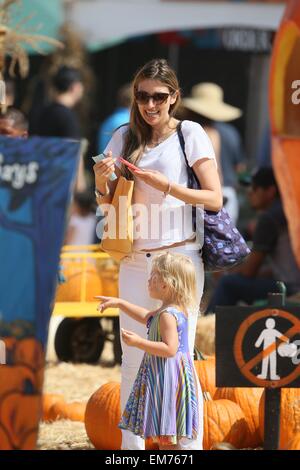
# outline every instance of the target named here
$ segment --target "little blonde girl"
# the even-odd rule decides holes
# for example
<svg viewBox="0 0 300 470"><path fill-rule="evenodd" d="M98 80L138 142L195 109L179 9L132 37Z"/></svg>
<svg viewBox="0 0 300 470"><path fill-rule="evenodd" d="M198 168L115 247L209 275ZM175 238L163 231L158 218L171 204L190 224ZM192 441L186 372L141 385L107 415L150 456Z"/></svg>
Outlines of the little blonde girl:
<svg viewBox="0 0 300 470"><path fill-rule="evenodd" d="M105 309L111 307L119 308L133 319L148 325L148 340L130 331L121 330L122 339L127 345L141 349L145 353L119 425L121 429L126 429L143 438L152 437L159 445L160 450L174 450L184 448L186 441L195 440L200 427L199 418L198 389L199 385L195 375L192 359L189 352L188 339L188 320L187 313L190 308L195 308L196 296L196 277L193 263L189 257L176 253L165 252L160 254L153 258L152 269L148 283L148 290L151 297L162 302L161 308L151 311L118 298L99 296L102 301L98 308L101 312Z"/></svg>

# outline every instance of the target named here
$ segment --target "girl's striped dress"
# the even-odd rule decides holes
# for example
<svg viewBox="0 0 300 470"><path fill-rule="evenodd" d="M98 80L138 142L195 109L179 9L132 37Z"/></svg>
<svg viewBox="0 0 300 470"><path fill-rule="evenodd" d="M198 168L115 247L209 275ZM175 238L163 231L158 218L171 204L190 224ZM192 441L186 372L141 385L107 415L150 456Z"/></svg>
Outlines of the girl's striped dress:
<svg viewBox="0 0 300 470"><path fill-rule="evenodd" d="M168 307L163 310L171 314L176 318L179 341L178 351L174 357L168 358L163 358L145 353L119 425L120 428L129 430L135 434L144 438L151 437L162 445L177 444L177 440L183 437L195 439L199 428L199 410L197 398L197 383L192 360L190 356L188 344L188 320L184 313L173 307ZM153 317L149 317L148 326L148 339L154 341L161 341L159 325L159 320L162 310Z"/></svg>

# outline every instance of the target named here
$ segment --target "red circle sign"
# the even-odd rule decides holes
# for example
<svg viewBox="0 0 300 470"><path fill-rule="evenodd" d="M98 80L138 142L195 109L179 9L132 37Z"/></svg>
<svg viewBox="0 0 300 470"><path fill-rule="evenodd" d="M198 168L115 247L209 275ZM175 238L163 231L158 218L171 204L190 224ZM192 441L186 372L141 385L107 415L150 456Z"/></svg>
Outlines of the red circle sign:
<svg viewBox="0 0 300 470"><path fill-rule="evenodd" d="M237 364L242 374L251 382L260 387L273 388L278 388L287 385L295 380L300 374L300 364L289 374L285 377L278 380L267 380L259 378L251 372L252 368L264 358L272 353L276 348L276 342L266 348L267 349L259 353L248 362L245 361L242 347L246 334L251 326L257 321L266 317L281 317L290 321L293 326L286 332L281 335L290 338L294 336L295 334L300 333L300 320L292 314L283 310L274 308L259 311L254 313L244 320L237 331L234 341L234 356Z"/></svg>

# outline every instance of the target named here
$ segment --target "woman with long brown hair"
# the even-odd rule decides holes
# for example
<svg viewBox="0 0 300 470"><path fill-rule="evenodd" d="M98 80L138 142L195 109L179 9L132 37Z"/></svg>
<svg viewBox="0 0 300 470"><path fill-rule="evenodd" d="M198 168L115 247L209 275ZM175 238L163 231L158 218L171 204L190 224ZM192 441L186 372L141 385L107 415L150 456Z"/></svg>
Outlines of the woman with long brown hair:
<svg viewBox="0 0 300 470"><path fill-rule="evenodd" d="M151 309L159 308L158 304L149 297L147 288L152 256L166 250L187 255L191 258L196 268L198 300L200 305L204 281L204 271L199 241L195 234L191 218L191 207L198 205L210 210L217 211L222 207L222 193L213 149L210 141L202 127L193 121L183 121L180 125L185 144L185 151L189 166L193 168L200 182L201 190L189 189L187 169L177 130L179 122L174 116L180 101L180 90L176 74L164 59L154 59L142 67L137 73L133 82L133 99L131 108L130 123L116 130L111 140L104 151L106 158L94 165L96 193L98 205L111 203L118 179L110 182L110 177L114 171L118 178L122 175L135 181L133 199L134 227L134 244L132 254L121 261L119 279L119 296L129 302ZM142 358L142 352L136 348L130 348L122 341L122 359L121 408L124 409ZM120 326L126 330L133 331L146 339L146 328L125 315L120 311ZM122 449L144 449L144 444L141 438L126 430L123 432ZM191 353L193 352L198 309L189 315L189 345ZM202 449L202 429L200 429L196 440L183 439L180 443L182 449ZM138 167L138 170L130 170L115 159L120 156ZM199 410L202 415L202 394L198 383Z"/></svg>

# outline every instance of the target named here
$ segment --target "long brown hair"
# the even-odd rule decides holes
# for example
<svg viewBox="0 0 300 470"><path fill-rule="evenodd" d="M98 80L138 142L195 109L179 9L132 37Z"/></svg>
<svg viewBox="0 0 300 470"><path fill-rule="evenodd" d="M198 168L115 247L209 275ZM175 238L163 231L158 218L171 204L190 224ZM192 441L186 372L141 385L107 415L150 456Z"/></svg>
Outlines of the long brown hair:
<svg viewBox="0 0 300 470"><path fill-rule="evenodd" d="M152 129L150 125L145 122L140 113L136 102L134 96L140 82L147 79L157 80L169 88L171 94L172 93L179 92L175 103L170 105L169 113L170 117L174 115L180 103L180 93L178 80L174 71L165 59L153 59L140 68L136 74L133 81L133 98L130 115L130 122L128 131L126 132L123 150L123 157L127 160L136 165L142 154L144 147L151 138L152 134ZM122 173L129 179L133 179L132 173L123 165L121 169Z"/></svg>

